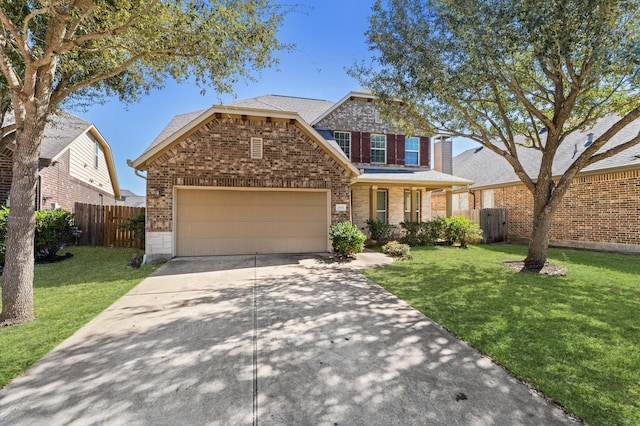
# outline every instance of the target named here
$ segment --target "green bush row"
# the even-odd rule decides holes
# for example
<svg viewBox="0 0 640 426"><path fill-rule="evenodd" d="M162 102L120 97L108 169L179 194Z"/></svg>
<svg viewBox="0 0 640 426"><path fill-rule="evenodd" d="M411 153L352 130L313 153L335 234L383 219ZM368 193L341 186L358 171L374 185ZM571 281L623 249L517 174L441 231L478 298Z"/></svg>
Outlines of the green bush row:
<svg viewBox="0 0 640 426"><path fill-rule="evenodd" d="M458 244L464 248L470 243L476 243L482 240L482 231L478 224L462 216L447 217L449 218L440 217L428 222L407 222L401 223L401 227L405 230L405 234L401 239L402 242L411 246L421 246L432 245L439 243L450 245Z"/></svg>
<svg viewBox="0 0 640 426"><path fill-rule="evenodd" d="M67 243L68 243L72 236L72 228L74 217L72 213L59 209L54 210L44 210L35 212L36 229L35 232L35 257L38 259L44 259L55 256L56 252ZM5 208L0 208L0 265L4 265L6 250L7 224L9 213L9 209Z"/></svg>

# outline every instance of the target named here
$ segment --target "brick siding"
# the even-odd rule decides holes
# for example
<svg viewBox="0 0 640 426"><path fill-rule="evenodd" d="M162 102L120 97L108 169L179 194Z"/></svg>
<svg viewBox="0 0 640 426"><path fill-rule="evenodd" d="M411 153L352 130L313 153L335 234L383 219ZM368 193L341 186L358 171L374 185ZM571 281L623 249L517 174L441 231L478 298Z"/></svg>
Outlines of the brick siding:
<svg viewBox="0 0 640 426"><path fill-rule="evenodd" d="M384 121L376 123L376 101L355 97L344 102L316 125L320 127L325 127L334 131L344 131L351 132L352 145L351 150L351 158L354 163L370 164L370 134L383 134L387 136L387 165L403 166L405 162L405 136L401 134L401 130ZM430 138L422 136L420 140L420 167L430 167ZM385 165L375 164L376 167Z"/></svg>
<svg viewBox="0 0 640 426"><path fill-rule="evenodd" d="M173 185L194 186L317 189L329 189L331 193L331 223L348 220L351 212L335 212L335 204L349 204L349 191L350 174L294 123L287 121L223 117L214 118L149 164L147 175L147 231L160 233L172 231ZM263 138L263 159L250 158L250 140L253 136Z"/></svg>
<svg viewBox="0 0 640 426"><path fill-rule="evenodd" d="M50 209L53 204L57 203L60 208L72 212L76 202L91 204L99 204L102 194L102 205L114 205L115 201L113 195L100 190L69 175L69 157L70 153L68 150L51 165L40 170L40 186L37 192L37 198L42 209ZM5 205L10 189L12 177L12 152L0 152L0 204Z"/></svg>
<svg viewBox="0 0 640 426"><path fill-rule="evenodd" d="M550 240L596 244L617 244L640 245L640 170L631 170L576 177L555 214L550 234ZM516 184L511 186L493 188L495 208L504 208L508 210L508 234L510 239L529 239L532 223L533 197L523 184ZM432 198L432 206L434 210L444 202L444 195L434 194ZM476 190L476 208L480 208L481 190Z"/></svg>

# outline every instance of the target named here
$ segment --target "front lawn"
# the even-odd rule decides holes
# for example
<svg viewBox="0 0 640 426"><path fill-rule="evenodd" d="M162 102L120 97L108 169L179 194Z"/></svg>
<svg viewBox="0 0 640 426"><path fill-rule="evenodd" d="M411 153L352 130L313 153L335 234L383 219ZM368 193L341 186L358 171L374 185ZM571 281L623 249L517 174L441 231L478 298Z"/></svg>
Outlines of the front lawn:
<svg viewBox="0 0 640 426"><path fill-rule="evenodd" d="M12 327L0 328L0 387L2 387L110 305L155 270L158 265L144 265L138 269L126 266L135 250L129 249L94 247L70 247L65 250L75 254L72 258L55 263L36 265L34 284L34 308L36 319L32 322Z"/></svg>
<svg viewBox="0 0 640 426"><path fill-rule="evenodd" d="M475 246L465 250L449 247L412 248L413 260L397 262L385 268L366 270L366 275L496 361L591 425L640 425L640 257L551 248L548 259L568 270L566 277L539 276L515 272L502 264L503 260L522 260L527 252L525 247L502 245L490 246Z"/></svg>

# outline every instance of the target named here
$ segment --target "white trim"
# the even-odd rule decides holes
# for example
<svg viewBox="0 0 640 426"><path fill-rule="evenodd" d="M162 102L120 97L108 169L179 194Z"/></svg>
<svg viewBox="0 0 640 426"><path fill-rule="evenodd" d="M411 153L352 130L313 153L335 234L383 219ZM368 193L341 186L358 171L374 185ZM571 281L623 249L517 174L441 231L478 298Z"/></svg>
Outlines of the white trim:
<svg viewBox="0 0 640 426"><path fill-rule="evenodd" d="M375 133L371 133L370 136L370 164L387 164L387 145L388 143L386 134ZM375 148L376 151L384 150L384 161L380 162L374 162L373 159L373 153L374 149L373 144L373 137L376 136L380 136L384 137L384 148Z"/></svg>
<svg viewBox="0 0 640 426"><path fill-rule="evenodd" d="M250 142L251 147L250 150L250 155L252 159L262 159L263 157L263 138L251 137Z"/></svg>
<svg viewBox="0 0 640 426"><path fill-rule="evenodd" d="M349 143L348 152L349 150L348 155L346 152L345 154L349 159L350 161L351 159L351 149L352 137L351 132L347 131L334 131L333 138L334 140L342 150L344 153L344 149L340 146L340 144L336 138L336 133L344 134L348 135L348 145Z"/></svg>

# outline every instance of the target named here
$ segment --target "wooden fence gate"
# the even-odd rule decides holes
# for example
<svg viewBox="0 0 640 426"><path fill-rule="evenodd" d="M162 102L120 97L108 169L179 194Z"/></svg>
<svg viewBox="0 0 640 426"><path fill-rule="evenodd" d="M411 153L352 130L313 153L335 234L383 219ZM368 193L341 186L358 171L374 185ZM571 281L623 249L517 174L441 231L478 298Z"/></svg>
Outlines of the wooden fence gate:
<svg viewBox="0 0 640 426"><path fill-rule="evenodd" d="M507 209L485 208L480 210L479 224L483 232L483 243L487 244L501 242L507 240Z"/></svg>
<svg viewBox="0 0 640 426"><path fill-rule="evenodd" d="M127 219L135 217L140 212L145 212L145 208L141 207L119 206L108 205L104 206L79 203L75 203L75 223L81 233L76 242L80 245L100 246L131 247L141 249L145 248L144 234L144 230L137 235L131 230L123 230L119 226L128 222Z"/></svg>

